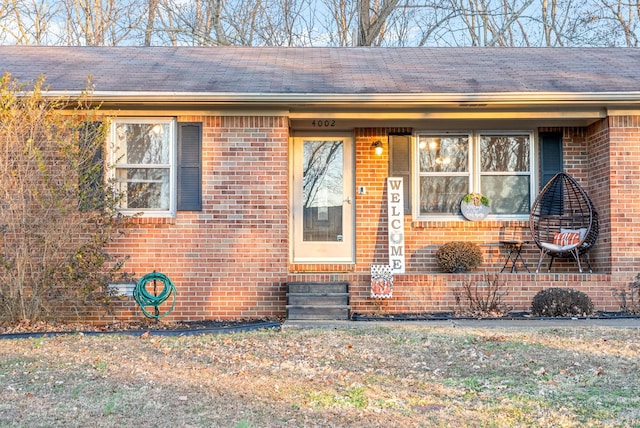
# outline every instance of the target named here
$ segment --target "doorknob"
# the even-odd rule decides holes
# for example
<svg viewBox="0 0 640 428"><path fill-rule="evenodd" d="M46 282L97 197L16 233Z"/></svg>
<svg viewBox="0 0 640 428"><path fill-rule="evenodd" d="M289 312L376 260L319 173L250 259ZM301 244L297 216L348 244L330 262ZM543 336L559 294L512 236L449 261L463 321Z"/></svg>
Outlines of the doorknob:
<svg viewBox="0 0 640 428"><path fill-rule="evenodd" d="M351 204L352 203L352 199L350 196L348 197L343 201L346 202L347 204Z"/></svg>

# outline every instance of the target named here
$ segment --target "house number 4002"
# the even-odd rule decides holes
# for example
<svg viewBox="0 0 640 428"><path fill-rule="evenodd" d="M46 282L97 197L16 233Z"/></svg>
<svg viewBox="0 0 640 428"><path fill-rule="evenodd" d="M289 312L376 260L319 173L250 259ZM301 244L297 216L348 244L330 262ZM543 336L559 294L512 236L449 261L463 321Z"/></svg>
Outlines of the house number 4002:
<svg viewBox="0 0 640 428"><path fill-rule="evenodd" d="M312 127L335 127L336 125L336 121L334 120L313 120L311 123Z"/></svg>

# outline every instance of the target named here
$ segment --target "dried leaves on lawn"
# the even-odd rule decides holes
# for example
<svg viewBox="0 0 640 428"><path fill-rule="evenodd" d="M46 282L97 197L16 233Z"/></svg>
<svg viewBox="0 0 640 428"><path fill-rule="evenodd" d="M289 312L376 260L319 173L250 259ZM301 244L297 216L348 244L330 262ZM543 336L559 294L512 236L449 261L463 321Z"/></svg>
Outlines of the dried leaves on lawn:
<svg viewBox="0 0 640 428"><path fill-rule="evenodd" d="M505 329L480 330L395 324L389 328L371 326L349 329L270 330L230 334L175 337L147 335L136 337L115 335L94 337L72 335L0 341L0 426L140 426L144 425L208 427L351 426L368 427L463 426L632 426L640 419L640 397L637 393L640 369L640 347L636 331L598 328L526 330Z"/></svg>

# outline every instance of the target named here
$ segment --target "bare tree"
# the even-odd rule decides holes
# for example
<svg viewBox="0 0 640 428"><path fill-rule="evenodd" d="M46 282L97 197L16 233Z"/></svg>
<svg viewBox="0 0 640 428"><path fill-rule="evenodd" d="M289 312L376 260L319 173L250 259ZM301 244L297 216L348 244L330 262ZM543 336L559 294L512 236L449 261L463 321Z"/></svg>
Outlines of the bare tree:
<svg viewBox="0 0 640 428"><path fill-rule="evenodd" d="M34 45L45 44L51 41L53 21L59 9L56 5L46 0L3 0L0 9L0 28L3 33L5 38L13 41L18 44Z"/></svg>
<svg viewBox="0 0 640 428"><path fill-rule="evenodd" d="M262 41L261 43L268 46L295 46L307 43L306 34L310 31L304 28L314 25L309 14L310 6L309 2L302 0L273 0L261 2L258 16L259 20L257 33Z"/></svg>
<svg viewBox="0 0 640 428"><path fill-rule="evenodd" d="M419 9L412 7L406 3L397 6L387 20L385 34L385 44L401 47L404 46L410 46L412 42L413 30L416 26L416 17L417 19ZM428 10L426 6L420 9Z"/></svg>
<svg viewBox="0 0 640 428"><path fill-rule="evenodd" d="M64 30L63 40L65 44L74 45L102 46L106 45L115 46L125 42L138 41L142 34L141 27L144 20L147 5L140 0L63 0L64 22Z"/></svg>
<svg viewBox="0 0 640 428"><path fill-rule="evenodd" d="M180 45L180 44L201 46L220 45L228 45L226 33L223 26L224 0L197 0L193 2L184 2L177 0L159 0L156 15L157 22L155 28L156 37L160 40L160 44Z"/></svg>
<svg viewBox="0 0 640 428"><path fill-rule="evenodd" d="M452 8L460 18L462 25L466 32L469 44L473 46L512 46L525 45L529 44L526 33L522 31L527 24L522 25L524 21L530 21L525 13L535 0L501 0L497 1L485 0L451 0Z"/></svg>
<svg viewBox="0 0 640 428"><path fill-rule="evenodd" d="M148 0L148 15L147 22L145 30L144 43L145 46L151 46L154 29L155 22L155 18L157 13L158 5L158 0Z"/></svg>
<svg viewBox="0 0 640 428"><path fill-rule="evenodd" d="M420 2L413 0L406 0L402 3L398 0L324 0L322 5L325 12L318 19L324 29L325 44L336 46L407 46L413 44L418 26L417 22L422 16L424 11L430 10L431 5L430 1Z"/></svg>
<svg viewBox="0 0 640 428"><path fill-rule="evenodd" d="M600 7L593 16L601 23L602 27L599 33L608 35L606 39L610 45L615 46L621 45L631 47L638 47L638 27L640 16L640 2L637 0L598 0L597 3Z"/></svg>
<svg viewBox="0 0 640 428"><path fill-rule="evenodd" d="M595 28L594 26L595 22L593 18L593 4L580 2L579 0L542 0L540 12L540 17L542 36L540 45L547 46L558 46L603 45L603 41L589 36ZM531 29L527 27L527 33L529 37L534 38L537 34Z"/></svg>
<svg viewBox="0 0 640 428"><path fill-rule="evenodd" d="M356 3L348 0L324 0L323 2L327 12L324 21L324 26L328 44L336 46L349 46L353 45L352 38L352 32L357 24Z"/></svg>
<svg viewBox="0 0 640 428"><path fill-rule="evenodd" d="M231 45L268 46L639 46L640 0L469 0L293 0L0 0L0 42L14 44L114 45L173 45L220 46Z"/></svg>
<svg viewBox="0 0 640 428"><path fill-rule="evenodd" d="M367 46L380 45L384 37L386 22L388 18L392 13L398 4L399 0L358 0L359 4L358 9L358 37L357 42L358 46Z"/></svg>
<svg viewBox="0 0 640 428"><path fill-rule="evenodd" d="M315 2L311 0L241 0L230 2L222 0L198 0L194 2L182 2L178 0L161 0L160 25L157 29L160 38L171 39L172 44L182 44L208 46L213 45L292 46L303 46L313 44L313 38L315 15Z"/></svg>

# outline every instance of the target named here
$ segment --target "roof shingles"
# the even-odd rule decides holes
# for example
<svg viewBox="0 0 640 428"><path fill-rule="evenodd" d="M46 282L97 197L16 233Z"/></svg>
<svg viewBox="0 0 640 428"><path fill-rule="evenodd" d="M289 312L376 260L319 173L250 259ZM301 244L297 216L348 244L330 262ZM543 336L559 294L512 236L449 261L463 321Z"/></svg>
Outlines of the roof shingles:
<svg viewBox="0 0 640 428"><path fill-rule="evenodd" d="M88 76L92 74L96 92L155 92L254 94L411 94L430 93L445 94L562 92L567 93L640 92L640 50L631 48L321 48L199 47L44 47L0 46L0 70L24 82L33 80L43 73L52 90L83 90Z"/></svg>

